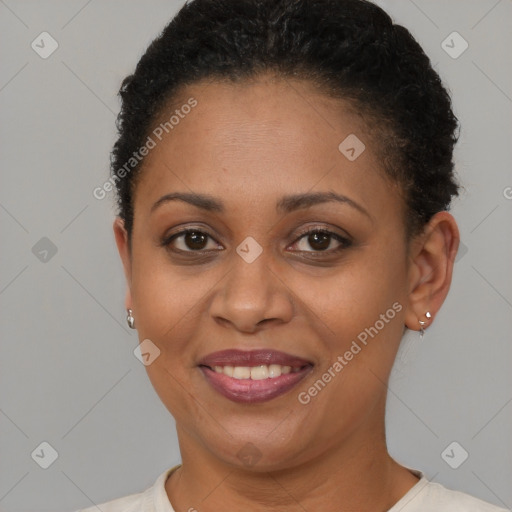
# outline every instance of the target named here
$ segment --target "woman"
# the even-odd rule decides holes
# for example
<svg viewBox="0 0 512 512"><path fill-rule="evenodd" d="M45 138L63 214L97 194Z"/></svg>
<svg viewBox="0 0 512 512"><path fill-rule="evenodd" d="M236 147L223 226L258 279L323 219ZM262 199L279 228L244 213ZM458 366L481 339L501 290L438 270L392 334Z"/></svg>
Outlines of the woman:
<svg viewBox="0 0 512 512"><path fill-rule="evenodd" d="M418 43L377 6L362 0L195 0L184 6L142 57L134 73L122 82L118 140L113 150L111 182L117 186L119 213L113 227L127 281L127 323L139 333L141 356L155 390L175 420L183 463L164 472L149 490L100 505L102 511L310 511L497 511L503 509L428 481L420 471L404 467L389 456L385 438L386 385L405 329L417 330L420 336L433 322L448 293L459 240L457 224L447 209L459 190L453 174L452 154L458 125L447 93Z"/></svg>

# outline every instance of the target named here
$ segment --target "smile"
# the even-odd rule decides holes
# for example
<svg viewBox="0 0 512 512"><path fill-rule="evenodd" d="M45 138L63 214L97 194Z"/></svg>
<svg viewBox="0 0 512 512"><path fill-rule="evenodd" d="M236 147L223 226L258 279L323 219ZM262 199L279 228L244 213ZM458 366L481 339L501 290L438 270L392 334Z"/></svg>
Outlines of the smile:
<svg viewBox="0 0 512 512"><path fill-rule="evenodd" d="M235 402L244 403L256 403L268 401L285 393L297 385L313 368L313 364L307 360L272 350L259 350L249 351L227 350L214 353L201 360L199 367L211 387L225 397Z"/></svg>
<svg viewBox="0 0 512 512"><path fill-rule="evenodd" d="M291 371L270 377L253 378L252 373L257 371L261 376L266 371L257 366L251 368L238 366L232 369L234 373L236 369L238 375L243 374L248 376L231 377L225 373L226 367L221 371L213 370L207 366L199 366L210 385L218 392L225 397L235 402L256 403L271 400L285 393L297 385L310 371L314 367L311 365L307 365L301 368L296 368ZM275 366L279 365L270 365L270 367Z"/></svg>

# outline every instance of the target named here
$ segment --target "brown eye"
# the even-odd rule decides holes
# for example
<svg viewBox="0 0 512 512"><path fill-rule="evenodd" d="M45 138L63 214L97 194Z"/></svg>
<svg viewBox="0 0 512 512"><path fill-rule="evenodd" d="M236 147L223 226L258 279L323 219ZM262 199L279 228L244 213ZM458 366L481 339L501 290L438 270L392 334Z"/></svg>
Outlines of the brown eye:
<svg viewBox="0 0 512 512"><path fill-rule="evenodd" d="M309 235L307 239L309 244L313 249L321 251L325 250L329 247L331 240L331 236L325 233L320 232L316 232Z"/></svg>
<svg viewBox="0 0 512 512"><path fill-rule="evenodd" d="M203 234L205 233L191 231L186 233L183 237L183 241L186 246L191 249L198 250L202 250L205 246L207 241L208 235Z"/></svg>
<svg viewBox="0 0 512 512"><path fill-rule="evenodd" d="M179 252L199 252L214 249L218 249L218 245L213 242L213 238L208 234L202 231L193 229L189 229L176 233L165 239L162 243L163 246L167 246L172 250ZM208 243L211 239L213 247L208 247Z"/></svg>
<svg viewBox="0 0 512 512"><path fill-rule="evenodd" d="M303 234L294 244L299 245L297 250L304 252L325 252L332 253L343 249L349 247L352 243L349 239L332 232L325 230L314 229ZM331 248L333 240L338 243L338 247ZM309 248L313 249L313 251L307 249ZM302 249L300 246L302 243Z"/></svg>

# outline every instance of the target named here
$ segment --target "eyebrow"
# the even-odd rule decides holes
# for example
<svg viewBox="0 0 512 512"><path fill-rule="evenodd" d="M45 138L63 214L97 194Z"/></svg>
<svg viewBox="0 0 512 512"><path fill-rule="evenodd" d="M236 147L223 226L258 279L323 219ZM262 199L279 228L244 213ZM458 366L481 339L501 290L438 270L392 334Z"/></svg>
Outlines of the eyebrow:
<svg viewBox="0 0 512 512"><path fill-rule="evenodd" d="M359 204L346 196L331 191L327 192L304 193L293 195L288 195L281 198L276 205L277 212L287 213L319 204L331 202L336 202L349 205L372 220L372 216ZM209 212L224 213L225 211L224 205L221 200L206 194L175 192L163 196L155 202L151 208L150 213L152 213L161 206L169 202L179 200L187 203Z"/></svg>

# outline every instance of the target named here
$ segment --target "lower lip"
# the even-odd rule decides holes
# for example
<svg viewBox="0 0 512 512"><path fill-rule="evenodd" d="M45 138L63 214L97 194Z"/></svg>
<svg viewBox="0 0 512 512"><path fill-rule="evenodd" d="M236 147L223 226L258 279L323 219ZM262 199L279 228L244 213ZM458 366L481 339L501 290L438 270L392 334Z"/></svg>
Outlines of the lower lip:
<svg viewBox="0 0 512 512"><path fill-rule="evenodd" d="M259 403L268 401L285 393L295 386L308 374L313 366L309 365L296 372L285 374L278 377L259 380L245 379L236 379L228 376L222 373L218 373L208 367L202 366L199 367L207 379L209 383L214 389L225 397L235 402L244 403Z"/></svg>

